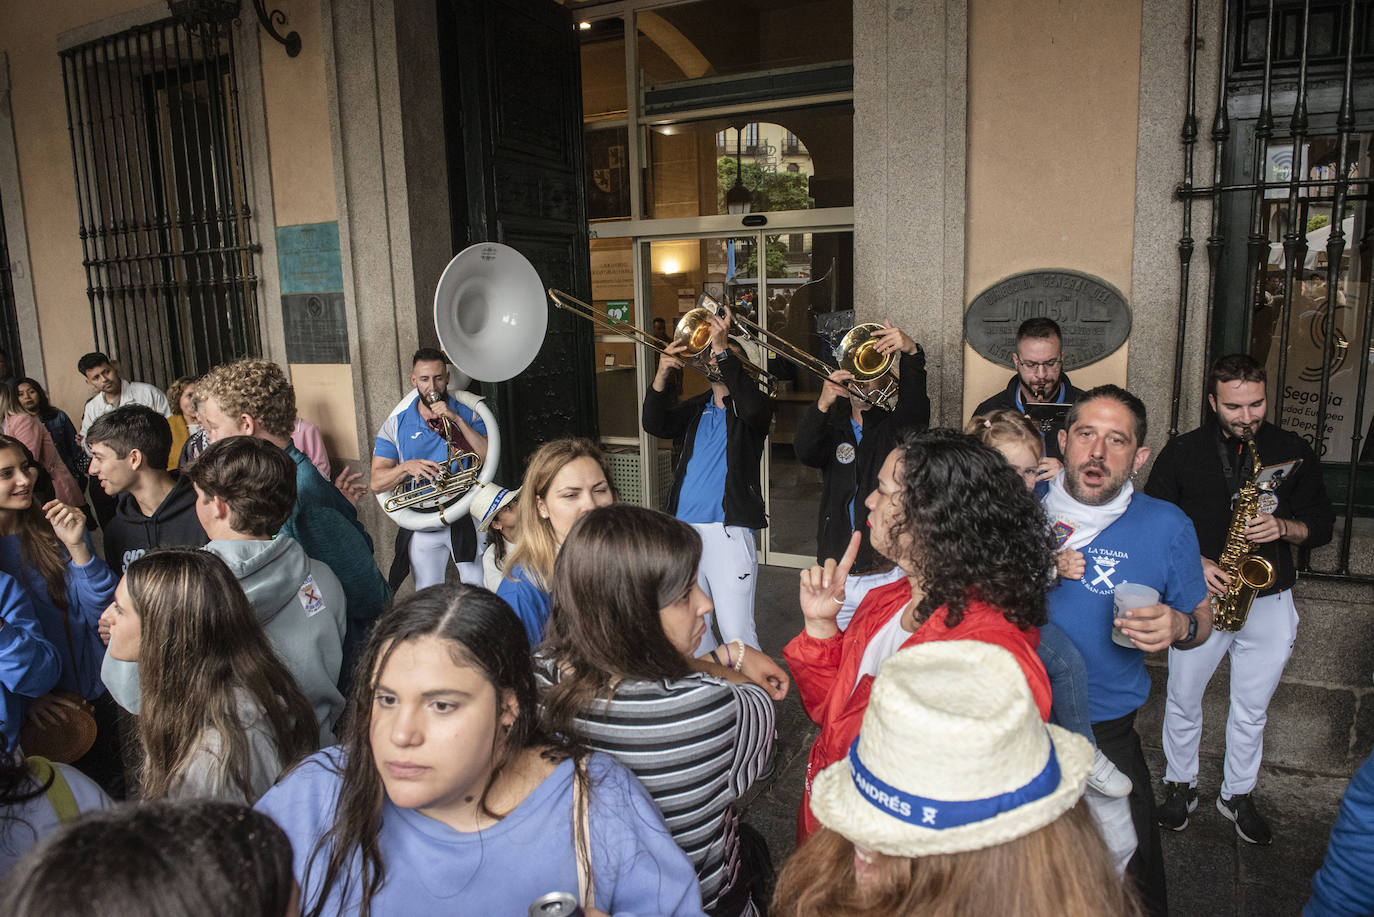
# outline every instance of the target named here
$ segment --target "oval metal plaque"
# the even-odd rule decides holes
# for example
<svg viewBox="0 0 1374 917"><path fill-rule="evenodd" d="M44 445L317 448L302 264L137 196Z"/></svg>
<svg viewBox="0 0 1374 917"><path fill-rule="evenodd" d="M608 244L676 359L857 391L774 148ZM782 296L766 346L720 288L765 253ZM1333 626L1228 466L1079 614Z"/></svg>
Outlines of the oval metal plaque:
<svg viewBox="0 0 1374 917"><path fill-rule="evenodd" d="M975 297L965 314L965 337L975 351L990 361L1011 368L1017 327L1026 319L1041 316L1051 318L1060 326L1063 335L1065 370L1070 371L1098 361L1112 354L1126 341L1131 329L1131 313L1124 297L1115 287L1100 278L1072 270L1049 269L1023 272L1004 278Z"/></svg>

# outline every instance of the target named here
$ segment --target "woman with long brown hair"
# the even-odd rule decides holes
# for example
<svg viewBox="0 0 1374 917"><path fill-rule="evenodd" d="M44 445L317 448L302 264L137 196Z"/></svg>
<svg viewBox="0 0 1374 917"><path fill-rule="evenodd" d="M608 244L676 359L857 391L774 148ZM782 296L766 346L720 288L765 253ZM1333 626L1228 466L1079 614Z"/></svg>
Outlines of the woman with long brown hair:
<svg viewBox="0 0 1374 917"><path fill-rule="evenodd" d="M85 499L71 472L64 463L51 435L41 420L29 413L21 406L13 389L6 385L0 385L0 427L5 435L24 444L38 464L50 477L57 497L66 504L77 507L84 507Z"/></svg>
<svg viewBox="0 0 1374 917"><path fill-rule="evenodd" d="M524 625L531 646L539 644L552 607L550 590L558 551L575 522L592 509L610 504L616 497L605 455L588 439L562 439L545 443L530 458L520 490L521 496L514 548L506 562L505 576L496 593L509 603Z"/></svg>
<svg viewBox="0 0 1374 917"><path fill-rule="evenodd" d="M1015 914L1019 917L1135 917L1141 912L1132 888L1121 880L1081 798L1093 755L1088 741L1057 726L1043 724L1020 666L1008 650L978 640L926 644L897 652L880 667L858 737L846 756L816 776L810 807L822 826L790 859L780 875L770 913L776 917L946 917Z"/></svg>
<svg viewBox="0 0 1374 917"><path fill-rule="evenodd" d="M36 699L28 710L27 721L60 734L71 727L85 701L95 702L96 744L91 754L75 762L111 792L121 794L122 786L114 705L106 696L100 673L105 650L96 628L101 613L115 591L116 579L106 562L94 554L86 529L86 519L80 509L38 492L40 471L28 448L16 438L0 435L0 570L10 575L26 590L47 641L57 650L62 672L54 690ZM47 747L28 747L29 754L52 753Z"/></svg>
<svg viewBox="0 0 1374 917"><path fill-rule="evenodd" d="M150 552L129 565L101 622L109 630L109 657L138 664L140 692L138 732L143 751L142 798L206 797L251 803L270 787L282 771L318 748L318 731L314 711L269 643L247 599L226 563L213 553L189 548L171 548Z"/></svg>
<svg viewBox="0 0 1374 917"><path fill-rule="evenodd" d="M429 587L400 602L375 622L350 699L343 744L311 757L283 779L256 806L283 827L293 843L303 913L308 915L525 914L534 901L552 893L570 893L588 914L700 915L697 883L688 860L673 843L651 799L625 769L604 755L586 754L545 734L539 725L533 673L523 627L507 605L484 589L456 585Z"/></svg>
<svg viewBox="0 0 1374 917"><path fill-rule="evenodd" d="M610 754L634 771L661 809L679 845L694 862L707 912L718 917L756 914L750 887L760 867L745 860L742 827L737 805L770 762L775 735L773 701L785 696L788 676L766 655L737 643L697 656L712 604L696 580L702 552L702 539L690 525L662 513L624 503L592 510L574 526L556 560L553 587L553 612L535 672L541 683L548 732L577 738L589 747Z"/></svg>

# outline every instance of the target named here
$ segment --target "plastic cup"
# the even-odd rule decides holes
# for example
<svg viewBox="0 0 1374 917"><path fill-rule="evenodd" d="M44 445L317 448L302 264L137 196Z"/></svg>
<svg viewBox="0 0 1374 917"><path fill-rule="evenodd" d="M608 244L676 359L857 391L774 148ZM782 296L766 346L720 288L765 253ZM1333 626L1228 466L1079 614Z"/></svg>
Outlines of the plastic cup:
<svg viewBox="0 0 1374 917"><path fill-rule="evenodd" d="M1158 604L1161 594L1155 589L1146 585L1131 583L1123 583L1114 588L1113 609L1114 618L1124 617L1124 611ZM1113 625L1111 639L1115 644L1128 648L1138 648L1117 626Z"/></svg>

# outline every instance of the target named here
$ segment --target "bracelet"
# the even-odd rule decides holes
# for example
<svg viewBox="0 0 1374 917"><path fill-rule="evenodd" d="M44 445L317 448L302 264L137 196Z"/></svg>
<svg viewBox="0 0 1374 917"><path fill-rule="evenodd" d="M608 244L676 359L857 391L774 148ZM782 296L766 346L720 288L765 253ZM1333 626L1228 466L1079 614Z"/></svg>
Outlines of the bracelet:
<svg viewBox="0 0 1374 917"><path fill-rule="evenodd" d="M731 668L738 673L742 671L745 655L745 645L742 639L737 638L730 643L736 644L739 654Z"/></svg>
<svg viewBox="0 0 1374 917"><path fill-rule="evenodd" d="M722 646L728 659L724 665L728 668L733 668L729 647L729 643ZM716 650L712 650L713 658L719 665L719 659L715 654Z"/></svg>

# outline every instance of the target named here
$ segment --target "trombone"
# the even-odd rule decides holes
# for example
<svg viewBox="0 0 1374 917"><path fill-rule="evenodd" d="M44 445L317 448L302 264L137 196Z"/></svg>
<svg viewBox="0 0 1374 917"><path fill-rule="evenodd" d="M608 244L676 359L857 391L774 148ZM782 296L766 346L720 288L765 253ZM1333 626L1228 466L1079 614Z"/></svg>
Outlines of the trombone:
<svg viewBox="0 0 1374 917"><path fill-rule="evenodd" d="M838 369L849 371L854 378L843 383L851 396L877 407L889 409L889 402L896 392L896 380L889 380L881 390L858 384L878 379L891 370L895 359L895 355L880 353L876 348L878 333L884 330L879 323L860 323L847 332L833 350ZM767 330L745 316L734 312L734 321L743 337L825 381L836 368L796 346L779 335ZM702 292L697 299L697 308L723 316L724 310L720 303L708 294Z"/></svg>
<svg viewBox="0 0 1374 917"><path fill-rule="evenodd" d="M589 321L607 333L626 336L660 354L680 360L686 366L704 375L710 382L721 383L722 377L715 361L710 358L709 347L712 329L709 319L712 315L720 313L699 305L685 313L677 323L671 343L684 345L684 349L676 353L669 353L665 342L632 324L612 318L605 310L585 302L563 291L550 288L546 292L555 306ZM776 382L766 371L750 361L741 357L744 369L767 395L773 396Z"/></svg>

